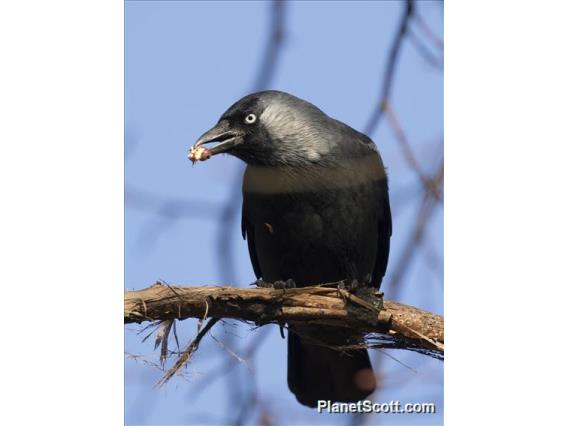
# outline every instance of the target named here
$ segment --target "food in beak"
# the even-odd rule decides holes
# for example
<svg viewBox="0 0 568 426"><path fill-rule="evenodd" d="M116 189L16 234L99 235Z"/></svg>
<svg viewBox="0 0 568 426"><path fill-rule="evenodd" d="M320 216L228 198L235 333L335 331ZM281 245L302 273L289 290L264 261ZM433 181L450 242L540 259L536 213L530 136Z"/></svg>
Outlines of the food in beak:
<svg viewBox="0 0 568 426"><path fill-rule="evenodd" d="M205 147L199 146L198 147L192 146L189 153L188 158L194 163L198 161L205 161L209 159L212 155L210 150L209 149Z"/></svg>

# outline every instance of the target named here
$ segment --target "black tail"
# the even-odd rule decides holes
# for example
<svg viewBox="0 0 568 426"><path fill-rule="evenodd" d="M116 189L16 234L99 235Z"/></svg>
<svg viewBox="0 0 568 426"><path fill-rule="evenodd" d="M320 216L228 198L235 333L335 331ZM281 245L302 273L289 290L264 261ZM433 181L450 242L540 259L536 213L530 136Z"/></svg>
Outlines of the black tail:
<svg viewBox="0 0 568 426"><path fill-rule="evenodd" d="M341 352L321 346L310 345L303 341L295 333L288 333L288 385L300 403L315 408L318 400L330 400L334 402L355 402L365 398L375 390L376 383L367 351L363 349L345 352Z"/></svg>

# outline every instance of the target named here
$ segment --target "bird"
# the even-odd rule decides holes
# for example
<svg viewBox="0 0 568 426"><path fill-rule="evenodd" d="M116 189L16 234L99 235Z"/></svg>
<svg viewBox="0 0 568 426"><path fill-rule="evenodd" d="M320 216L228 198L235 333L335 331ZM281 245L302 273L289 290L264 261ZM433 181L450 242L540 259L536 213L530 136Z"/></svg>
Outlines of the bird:
<svg viewBox="0 0 568 426"><path fill-rule="evenodd" d="M392 230L392 223L386 171L377 146L368 136L327 115L312 103L282 91L269 90L250 94L237 101L224 112L214 127L203 134L193 146L189 156L195 161L197 152L204 154L202 160L225 152L246 162L243 179L242 234L247 242L252 267L257 279L272 283L285 283L298 287L349 280L379 289L387 268ZM377 387L367 349L337 351L328 345L344 346L350 338L336 328L310 325L290 327L288 334L287 382L290 390L301 404L315 408L320 400L335 402L355 402L367 398ZM215 146L207 149L203 145L215 142Z"/></svg>

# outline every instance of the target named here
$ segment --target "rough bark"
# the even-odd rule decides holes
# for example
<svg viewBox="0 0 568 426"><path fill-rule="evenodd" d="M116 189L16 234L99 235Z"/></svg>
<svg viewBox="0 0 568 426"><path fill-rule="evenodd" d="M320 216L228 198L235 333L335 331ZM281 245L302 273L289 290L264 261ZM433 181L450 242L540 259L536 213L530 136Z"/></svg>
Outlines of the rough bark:
<svg viewBox="0 0 568 426"><path fill-rule="evenodd" d="M140 323L146 321L194 318L228 318L253 322L259 325L270 323L285 324L312 324L336 326L356 337L382 336L391 344L369 345L367 347L392 347L422 351L441 358L444 352L444 320L441 316L410 306L385 300L378 294L364 289L352 291L337 287L338 283L325 284L320 286L286 289L262 288L242 288L213 286L185 287L173 286L158 283L142 290L125 292L124 323Z"/></svg>

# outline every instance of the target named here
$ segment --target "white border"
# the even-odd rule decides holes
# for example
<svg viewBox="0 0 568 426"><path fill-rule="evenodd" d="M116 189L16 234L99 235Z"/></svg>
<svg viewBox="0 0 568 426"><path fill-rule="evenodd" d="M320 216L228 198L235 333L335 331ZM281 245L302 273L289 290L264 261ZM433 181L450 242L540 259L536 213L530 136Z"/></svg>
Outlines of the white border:
<svg viewBox="0 0 568 426"><path fill-rule="evenodd" d="M0 253L2 288L2 396L1 424L113 424L123 424L123 328L122 324L123 254L123 3L111 0L83 1L51 1L3 2L0 18L0 103L0 178L1 186Z"/></svg>
<svg viewBox="0 0 568 426"><path fill-rule="evenodd" d="M503 2L450 2L446 3L445 36L446 78L445 82L446 172L445 232L446 300L445 420L447 425L512 424L560 424L565 417L566 354L563 348L566 337L567 265L567 155L566 108L568 71L566 49L566 4L562 2Z"/></svg>

